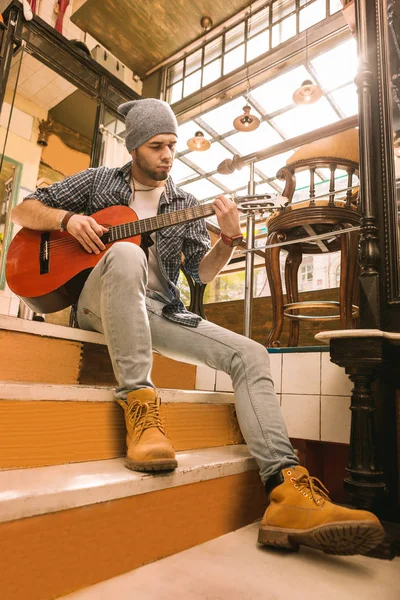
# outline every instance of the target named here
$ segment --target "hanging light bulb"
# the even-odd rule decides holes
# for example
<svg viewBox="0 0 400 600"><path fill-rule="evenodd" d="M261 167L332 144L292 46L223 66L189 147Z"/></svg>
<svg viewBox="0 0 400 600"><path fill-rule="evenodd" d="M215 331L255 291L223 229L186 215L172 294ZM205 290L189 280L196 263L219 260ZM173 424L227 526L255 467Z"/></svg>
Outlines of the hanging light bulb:
<svg viewBox="0 0 400 600"><path fill-rule="evenodd" d="M323 93L321 89L317 84L313 84L311 80L305 80L302 84L293 94L293 100L295 104L299 105L312 104L318 101L322 97Z"/></svg>
<svg viewBox="0 0 400 600"><path fill-rule="evenodd" d="M239 131L245 132L252 131L258 128L260 124L259 118L254 115L250 115L251 106L247 105L243 107L244 113L234 119L233 124L234 128Z"/></svg>
<svg viewBox="0 0 400 600"><path fill-rule="evenodd" d="M204 151L209 149L211 145L209 141L204 138L204 134L200 131L195 132L195 136L191 138L187 141L187 145L191 150L196 151Z"/></svg>

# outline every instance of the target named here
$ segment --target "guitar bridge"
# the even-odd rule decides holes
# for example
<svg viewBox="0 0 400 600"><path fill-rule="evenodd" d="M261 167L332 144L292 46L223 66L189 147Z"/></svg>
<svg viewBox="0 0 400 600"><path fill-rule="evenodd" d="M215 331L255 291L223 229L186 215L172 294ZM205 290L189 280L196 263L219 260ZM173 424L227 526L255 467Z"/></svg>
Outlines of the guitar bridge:
<svg viewBox="0 0 400 600"><path fill-rule="evenodd" d="M40 262L40 275L49 273L50 249L50 232L44 232L41 234L40 249L40 254L39 258Z"/></svg>

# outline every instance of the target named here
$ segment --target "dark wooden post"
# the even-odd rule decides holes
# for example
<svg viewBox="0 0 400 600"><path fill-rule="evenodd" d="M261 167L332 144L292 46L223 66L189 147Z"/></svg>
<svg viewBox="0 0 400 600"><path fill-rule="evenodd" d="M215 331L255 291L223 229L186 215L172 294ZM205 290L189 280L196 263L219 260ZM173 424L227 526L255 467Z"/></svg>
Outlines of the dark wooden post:
<svg viewBox="0 0 400 600"><path fill-rule="evenodd" d="M342 338L331 340L331 361L345 368L346 372L354 385L351 398L351 428L349 462L347 468L348 476L345 480L345 485L354 506L369 510L378 510L385 490L384 475L379 463L376 423L376 409L374 391L374 384L379 374L383 361L383 338Z"/></svg>

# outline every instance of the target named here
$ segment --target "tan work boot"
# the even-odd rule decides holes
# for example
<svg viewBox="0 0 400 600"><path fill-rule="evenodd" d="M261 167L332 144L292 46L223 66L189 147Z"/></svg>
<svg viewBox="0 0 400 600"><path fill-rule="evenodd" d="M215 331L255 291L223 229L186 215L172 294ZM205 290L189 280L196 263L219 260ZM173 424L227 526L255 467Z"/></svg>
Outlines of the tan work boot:
<svg viewBox="0 0 400 600"><path fill-rule="evenodd" d="M152 388L144 388L128 393L126 401L116 400L124 410L127 433L126 439L127 453L125 464L129 469L137 471L160 471L173 470L178 466L175 457L175 453L170 441L166 438L160 416L160 399L156 391Z"/></svg>
<svg viewBox="0 0 400 600"><path fill-rule="evenodd" d="M328 554L350 555L367 552L377 546L384 539L384 530L376 516L367 511L350 509L333 504L327 495L328 491L318 479L311 477L305 467L297 466L282 469L282 482L272 489L270 496L270 503L263 517L259 532L258 542L262 544L281 547L297 551L300 544L319 549Z"/></svg>

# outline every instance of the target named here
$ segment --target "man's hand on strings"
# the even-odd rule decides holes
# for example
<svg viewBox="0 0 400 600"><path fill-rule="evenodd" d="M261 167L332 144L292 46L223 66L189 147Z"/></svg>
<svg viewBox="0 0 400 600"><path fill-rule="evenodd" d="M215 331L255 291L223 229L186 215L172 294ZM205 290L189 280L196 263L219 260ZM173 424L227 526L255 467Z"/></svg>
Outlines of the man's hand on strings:
<svg viewBox="0 0 400 600"><path fill-rule="evenodd" d="M108 229L97 223L93 217L76 214L69 219L67 226L67 230L72 236L76 238L85 250L89 253L93 253L98 254L106 249L100 238L104 233L108 232Z"/></svg>
<svg viewBox="0 0 400 600"><path fill-rule="evenodd" d="M231 199L223 195L221 195L216 197L212 204L213 204L219 227L224 234L229 237L233 237L241 234L241 231L239 219L239 214L237 206Z"/></svg>

